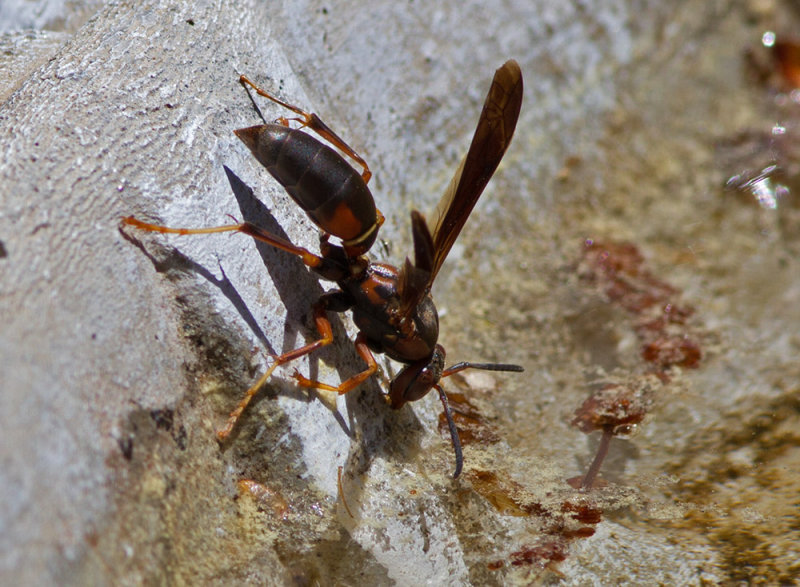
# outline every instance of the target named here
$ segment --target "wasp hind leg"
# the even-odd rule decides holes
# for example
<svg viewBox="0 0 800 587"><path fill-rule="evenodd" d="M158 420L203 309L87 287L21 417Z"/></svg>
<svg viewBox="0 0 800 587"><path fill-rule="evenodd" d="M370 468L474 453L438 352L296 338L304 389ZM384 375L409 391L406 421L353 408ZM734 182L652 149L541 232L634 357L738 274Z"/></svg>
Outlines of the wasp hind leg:
<svg viewBox="0 0 800 587"><path fill-rule="evenodd" d="M273 373L275 369L279 366L300 358L331 343L333 339L332 327L326 315L328 309L327 298L323 297L315 303L313 309L315 324L321 339L274 357L274 362L267 370L247 391L237 406L230 414L225 426L217 432L217 438L223 442L231 434L242 414Z"/></svg>
<svg viewBox="0 0 800 587"><path fill-rule="evenodd" d="M298 107L283 101L259 87L245 76L241 74L240 83L251 87L257 94L270 100L297 114L299 118L286 119L282 117L279 122L288 127L288 121L293 120L310 129L335 146L354 160L363 168L362 175L365 184L369 182L372 174L367 163L361 156L330 128L314 113L307 112Z"/></svg>

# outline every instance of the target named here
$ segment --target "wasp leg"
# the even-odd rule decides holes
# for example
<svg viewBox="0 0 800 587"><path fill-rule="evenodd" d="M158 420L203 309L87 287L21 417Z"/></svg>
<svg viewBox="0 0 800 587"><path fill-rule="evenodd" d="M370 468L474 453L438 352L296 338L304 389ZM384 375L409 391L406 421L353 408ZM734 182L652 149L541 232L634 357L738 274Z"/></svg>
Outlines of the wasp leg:
<svg viewBox="0 0 800 587"><path fill-rule="evenodd" d="M320 389L328 391L334 391L340 394L344 394L352 390L374 374L377 370L377 364L372 353L369 349L366 342L366 336L360 332L357 336L354 344L359 355L368 365L367 369L353 376L342 382L337 386L333 386L320 382L308 379L296 371L293 376L297 381L299 385L304 387Z"/></svg>
<svg viewBox="0 0 800 587"><path fill-rule="evenodd" d="M247 391L237 406L230 414L226 425L216 433L219 441L224 441L231 433L242 414L254 397L260 390L278 366L297 359L331 343L333 339L333 335L331 325L325 314L327 307L326 298L321 298L313 307L316 328L322 338L304 346L274 357L274 362L269 368Z"/></svg>
<svg viewBox="0 0 800 587"><path fill-rule="evenodd" d="M122 224L133 226L139 229L154 232L178 234L184 235L189 234L203 234L227 232L239 232L250 236L274 247L299 256L306 265L312 268L322 266L324 259L303 248L297 246L286 240L276 236L249 222L239 224L204 228L173 228L146 223L129 216L122 219Z"/></svg>
<svg viewBox="0 0 800 587"><path fill-rule="evenodd" d="M366 161L359 155L315 114L306 112L298 107L285 102L259 87L245 76L241 74L240 79L240 83L248 85L260 96L267 98L299 115L301 117L292 119L309 128L345 153L363 167L362 177L366 185L370 179L372 174ZM288 119L282 118L278 120L283 124L288 125Z"/></svg>

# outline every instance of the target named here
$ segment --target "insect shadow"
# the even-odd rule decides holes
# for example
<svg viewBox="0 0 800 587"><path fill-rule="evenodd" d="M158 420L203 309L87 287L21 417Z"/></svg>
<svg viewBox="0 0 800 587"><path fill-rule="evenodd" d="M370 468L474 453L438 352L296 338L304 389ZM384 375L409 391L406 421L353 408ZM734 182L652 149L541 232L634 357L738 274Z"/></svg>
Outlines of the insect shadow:
<svg viewBox="0 0 800 587"><path fill-rule="evenodd" d="M351 438L355 437L357 428L363 442L352 447L350 461L355 460L358 469L366 469L373 456L389 452L388 439L401 438L407 453L417 452L425 428L412 410L392 411L387 403L379 378L371 378L361 384L359 392L344 394L347 416L347 422L338 410L330 410L344 432ZM319 280L297 256L289 255L267 244L253 239L279 297L287 312L286 321L287 333L297 332L295 325L303 324L302 330L312 338L317 334L311 322L312 305L324 292ZM335 367L342 381L360 370L360 360L338 313L328 313L335 340L341 343L326 346L310 354L309 371L312 380L318 376L320 360ZM223 166L244 221L250 222L283 239L290 240L289 236L261 200L256 197L252 189L227 166ZM290 384L272 383L273 392L302 401L314 401L316 395L323 392L308 390ZM284 351L295 347L291 336L284 336ZM403 436L395 435L386 429L397 427L403 428ZM275 350L265 338L260 338L269 352L275 354ZM252 322L242 313L243 319L253 328ZM262 332L256 322L254 333ZM376 412L381 413L384 417L374 418ZM389 380L395 373L389 372Z"/></svg>
<svg viewBox="0 0 800 587"><path fill-rule="evenodd" d="M352 447L359 468L364 468L375 455L387 451L386 439L396 436L386 431L399 425L403 430L403 444L409 446L411 453L415 452L415 440L420 441L424 428L412 411L393 412L395 422L387 422L384 417L374 418L376 412L387 417L392 411L385 400L380 381L376 378L363 383L359 392L345 395L346 417L329 402L322 402L331 412L341 429L350 439L360 435L363 441ZM297 258L258 241L243 238L246 243L254 242L279 298L286 311L286 318L283 350L294 348L296 334L313 338L315 333L311 324L311 307L324 291L317 277ZM144 244L125 230L120 229L122 236L143 252L159 273L193 273L200 276L218 289L226 297L267 353L274 355L279 354L260 325L258 320L220 266L221 277L174 248L164 257L147 250ZM360 359L352 345L347 343L349 336L338 314L331 314L330 319L335 341L342 343L328 346L311 353L308 368L312 377L318 376L320 360L334 367L343 380L358 371ZM254 191L229 168L222 165L243 219L288 240L288 236L266 205L255 196ZM271 385L266 385L253 400L257 402L264 398L281 396L304 402L317 401L318 391L304 389L286 382L286 378L276 378ZM229 441L224 443L223 448L230 447L240 431L235 430Z"/></svg>
<svg viewBox="0 0 800 587"><path fill-rule="evenodd" d="M298 332L296 325L302 324L304 332L313 338L316 333L310 320L312 304L324 293L318 277L311 273L299 258L253 239L261 258L280 299L287 311L285 332L290 335L284 337L283 352L295 347L291 333ZM310 377L315 378L319 375L319 360L334 366L343 380L359 370L359 358L352 344L348 344L349 336L338 314L333 314L329 317L334 334L334 340L344 344L328 345L311 354L309 367ZM263 203L254 194L253 190L228 167L223 166L244 221L254 224L283 239L290 240L288 235ZM349 422L345 423L339 411L331 410L342 428L352 438L353 420L358 393L345 396ZM311 401L317 393L314 389L306 391L293 385L281 386L281 392L294 399ZM271 354L278 354L274 348L266 339L260 327L249 319L253 314L241 315ZM383 396L378 380L370 380L362 384L362 388L368 395ZM387 404L386 413L390 411Z"/></svg>

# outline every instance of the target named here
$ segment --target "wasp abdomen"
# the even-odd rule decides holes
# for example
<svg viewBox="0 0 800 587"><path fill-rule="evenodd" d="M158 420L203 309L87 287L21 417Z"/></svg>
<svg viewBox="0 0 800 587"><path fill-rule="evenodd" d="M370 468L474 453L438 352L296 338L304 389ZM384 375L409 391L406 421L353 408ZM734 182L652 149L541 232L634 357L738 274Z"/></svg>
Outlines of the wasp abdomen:
<svg viewBox="0 0 800 587"><path fill-rule="evenodd" d="M271 124L235 130L236 134L248 147L256 158L284 188L287 192L321 229L345 241L358 240L375 229L377 214L373 197L362 177L339 153L304 132L281 125Z"/></svg>

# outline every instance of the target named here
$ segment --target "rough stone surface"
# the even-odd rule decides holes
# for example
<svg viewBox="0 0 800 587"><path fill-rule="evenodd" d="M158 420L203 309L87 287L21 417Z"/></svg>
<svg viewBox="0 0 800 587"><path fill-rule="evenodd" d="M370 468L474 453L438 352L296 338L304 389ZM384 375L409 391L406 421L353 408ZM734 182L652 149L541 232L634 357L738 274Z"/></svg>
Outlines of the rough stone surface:
<svg viewBox="0 0 800 587"><path fill-rule="evenodd" d="M788 581L797 575L798 368L800 308L797 151L769 142L776 120L797 137L800 116L789 95L748 75L749 52L766 28L796 30L800 16L792 3L715 1L554 3L542 1L404 3L392 2L145 2L130 3L4 2L0 102L0 427L0 577L2 584L402 584L619 584ZM318 244L315 228L231 132L261 120L236 76L242 72L288 100L317 112L366 158L375 173L371 186L387 219L373 256L398 265L410 249L409 210L433 208L466 148L494 69L511 56L521 63L526 85L522 116L512 147L453 250L434 290L449 360L505 361L525 365L525 375L473 373L446 381L447 390L464 395L465 474L453 482L450 440L437 431L440 405L433 395L393 413L381 396L397 366L382 357L380 376L338 400L295 388L290 369L333 383L360 370L349 317L334 318L335 347L279 370L230 442L220 448L213 434L269 358L315 337L307 310L326 285L290 256L236 235L179 237L117 229L127 214L173 226L210 226L243 217L312 250ZM582 493L564 481L585 471L597 444L568 423L597 383L647 371L640 349L641 319L587 280L581 253L589 243L633 242L656 280L669 284L674 305L695 309L688 326L704 352L698 368L672 369L636 437L614 440L602 473L609 486ZM773 210L759 205L747 191L723 190L726 179L779 158L790 193ZM275 105L255 100L267 120L283 114Z"/></svg>

